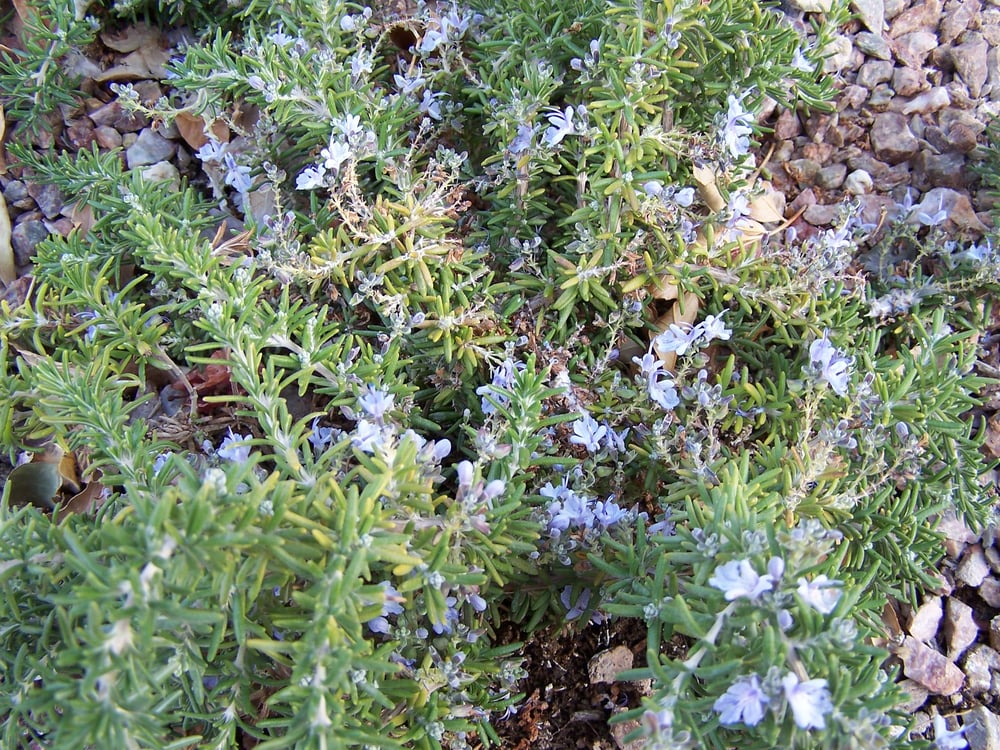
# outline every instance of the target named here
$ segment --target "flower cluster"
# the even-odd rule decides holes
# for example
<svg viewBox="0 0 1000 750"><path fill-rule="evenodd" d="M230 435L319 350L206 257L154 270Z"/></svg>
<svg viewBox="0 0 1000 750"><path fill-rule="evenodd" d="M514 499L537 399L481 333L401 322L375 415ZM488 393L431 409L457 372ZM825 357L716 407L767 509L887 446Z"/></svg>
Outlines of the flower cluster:
<svg viewBox="0 0 1000 750"><path fill-rule="evenodd" d="M836 393L841 396L846 396L850 381L853 359L845 355L829 341L828 332L824 332L823 336L812 343L809 349L809 362L805 369L806 373L818 383L828 385Z"/></svg>

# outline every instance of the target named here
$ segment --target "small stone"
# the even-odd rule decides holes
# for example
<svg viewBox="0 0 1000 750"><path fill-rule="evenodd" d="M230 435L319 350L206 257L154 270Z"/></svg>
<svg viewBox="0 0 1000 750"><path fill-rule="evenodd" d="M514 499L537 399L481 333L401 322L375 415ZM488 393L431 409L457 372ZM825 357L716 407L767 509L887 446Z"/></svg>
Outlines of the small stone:
<svg viewBox="0 0 1000 750"><path fill-rule="evenodd" d="M958 153L967 154L976 149L978 134L974 129L963 123L957 123L948 130L946 136L947 144L950 149Z"/></svg>
<svg viewBox="0 0 1000 750"><path fill-rule="evenodd" d="M1000 615L993 617L990 622L989 633L989 645L995 650L1000 651Z"/></svg>
<svg viewBox="0 0 1000 750"><path fill-rule="evenodd" d="M910 167L908 162L904 162L886 170L875 178L875 189L884 192L888 192L901 185L908 185L911 181Z"/></svg>
<svg viewBox="0 0 1000 750"><path fill-rule="evenodd" d="M936 187L926 193L920 205L916 207L910 219L911 223L918 223L918 217L921 212L931 215L940 210L945 210L948 216L947 220L944 226L948 228L967 231L973 234L982 235L986 233L988 229L977 216L967 195L954 189L943 187Z"/></svg>
<svg viewBox="0 0 1000 750"><path fill-rule="evenodd" d="M950 597L946 600L944 621L941 630L948 643L948 658L953 661L957 661L969 646L975 642L979 634L979 629L973 618L973 611L970 606L955 598Z"/></svg>
<svg viewBox="0 0 1000 750"><path fill-rule="evenodd" d="M966 678L958 667L938 652L918 641L911 636L907 636L902 646L897 649L897 655L902 659L904 666L904 674L922 685L931 693L937 695L950 695L960 690Z"/></svg>
<svg viewBox="0 0 1000 750"><path fill-rule="evenodd" d="M995 573L1000 572L1000 551L994 546L992 545L985 548L984 553L986 560L992 572Z"/></svg>
<svg viewBox="0 0 1000 750"><path fill-rule="evenodd" d="M787 174L800 185L809 185L813 184L820 167L818 163L810 159L803 158L790 161L783 165Z"/></svg>
<svg viewBox="0 0 1000 750"><path fill-rule="evenodd" d="M627 721L610 724L609 729L612 739L619 750L643 750L647 743L643 737L629 742L625 740L626 736L640 727L641 723L637 719L632 719Z"/></svg>
<svg viewBox="0 0 1000 750"><path fill-rule="evenodd" d="M869 93L868 88L856 84L852 84L844 88L841 92L836 103L838 109L842 114L837 124L842 126L845 115L845 111L854 111L859 110L868 97Z"/></svg>
<svg viewBox="0 0 1000 750"><path fill-rule="evenodd" d="M910 131L905 118L897 113L885 112L876 116L870 135L871 144L874 152L878 158L891 164L897 164L907 160L916 154L920 144Z"/></svg>
<svg viewBox="0 0 1000 750"><path fill-rule="evenodd" d="M885 22L885 12L883 0L851 0L851 6L855 11L862 24L872 32L880 35L883 29Z"/></svg>
<svg viewBox="0 0 1000 750"><path fill-rule="evenodd" d="M1000 670L1000 654L989 646L982 644L976 644L967 653L964 660L963 667L967 679L966 688L975 695L980 695L990 690L992 681L992 673Z"/></svg>
<svg viewBox="0 0 1000 750"><path fill-rule="evenodd" d="M988 75L987 59L988 45L982 34L975 32L971 32L964 35L962 43L952 48L951 53L951 58L957 72L969 90L969 95L973 98L979 98Z"/></svg>
<svg viewBox="0 0 1000 750"><path fill-rule="evenodd" d="M888 33L891 38L896 38L915 31L922 30L932 31L936 28L940 19L941 9L940 0L927 0L927 2L913 6L893 17L890 13L887 2L886 16L893 19ZM903 2L903 8L907 4Z"/></svg>
<svg viewBox="0 0 1000 750"><path fill-rule="evenodd" d="M590 684L609 683L616 681L618 674L632 668L634 656L631 650L626 646L620 645L598 653L588 662L588 671Z"/></svg>
<svg viewBox="0 0 1000 750"><path fill-rule="evenodd" d="M839 35L829 42L824 48L821 54L825 57L822 64L822 70L826 73L834 73L842 71L848 67L852 58L853 46L850 39L844 35Z"/></svg>
<svg viewBox="0 0 1000 750"><path fill-rule="evenodd" d="M861 32L856 35L854 42L857 48L867 55L881 61L887 61L891 60L891 49L888 43L880 33Z"/></svg>
<svg viewBox="0 0 1000 750"><path fill-rule="evenodd" d="M11 233L11 242L15 257L15 263L20 266L28 265L34 255L36 246L43 240L49 236L49 231L41 220L36 219L20 222L14 226Z"/></svg>
<svg viewBox="0 0 1000 750"><path fill-rule="evenodd" d="M161 161L145 168L142 172L143 178L149 181L169 183L175 193L179 191L181 182L179 172L173 164L167 161Z"/></svg>
<svg viewBox="0 0 1000 750"><path fill-rule="evenodd" d="M937 595L926 600L913 615L908 628L910 635L918 641L930 641L935 638L943 613L942 599Z"/></svg>
<svg viewBox="0 0 1000 750"><path fill-rule="evenodd" d="M891 62L886 62L879 60L866 62L860 67L857 77L857 84L863 86L869 90L874 90L878 84L887 82L891 79L893 72L893 66Z"/></svg>
<svg viewBox="0 0 1000 750"><path fill-rule="evenodd" d="M112 126L114 122L122 116L123 112L121 104L116 100L105 103L97 103L96 108L89 111L88 116L96 126Z"/></svg>
<svg viewBox="0 0 1000 750"><path fill-rule="evenodd" d="M35 183L29 181L27 184L27 190L29 194L35 201L45 218L52 219L56 217L61 213L65 200L60 190L55 185Z"/></svg>
<svg viewBox="0 0 1000 750"><path fill-rule="evenodd" d="M126 159L129 169L154 164L171 158L176 150L176 145L156 133L150 128L145 128L140 132L136 142L126 150Z"/></svg>
<svg viewBox="0 0 1000 750"><path fill-rule="evenodd" d="M907 4L906 0L884 0L884 11L886 20L891 20L898 16L903 10Z"/></svg>
<svg viewBox="0 0 1000 750"><path fill-rule="evenodd" d="M967 160L964 154L954 152L936 155L925 149L913 159L915 186L925 190L937 186L953 188L965 188L968 181L965 166Z"/></svg>
<svg viewBox="0 0 1000 750"><path fill-rule="evenodd" d="M863 152L849 157L846 162L849 170L863 170L876 178L890 168L883 162L876 159L868 152Z"/></svg>
<svg viewBox="0 0 1000 750"><path fill-rule="evenodd" d="M978 590L980 597L990 606L995 609L1000 609L1000 581L991 576L985 579Z"/></svg>
<svg viewBox="0 0 1000 750"><path fill-rule="evenodd" d="M99 147L103 149L113 149L122 146L122 135L112 127L108 126L98 126L94 131L96 141Z"/></svg>
<svg viewBox="0 0 1000 750"><path fill-rule="evenodd" d="M153 106L162 96L162 90L160 86L156 81L150 80L136 81L132 87L138 96L141 103L147 106Z"/></svg>
<svg viewBox="0 0 1000 750"><path fill-rule="evenodd" d="M979 541L979 536L969 528L957 515L954 511L948 511L938 519L936 531L944 536L945 546L949 557L956 558L967 544L972 544Z"/></svg>
<svg viewBox="0 0 1000 750"><path fill-rule="evenodd" d="M797 137L802 131L801 123L795 111L790 109L783 109L778 117L774 127L774 138L780 141L788 140Z"/></svg>
<svg viewBox="0 0 1000 750"><path fill-rule="evenodd" d="M939 37L942 44L949 44L961 35L968 27L971 21L980 13L981 7L980 0L953 0L947 4L939 25Z"/></svg>
<svg viewBox="0 0 1000 750"><path fill-rule="evenodd" d="M961 561L956 571L956 579L968 586L974 588L978 588L990 571L990 567L982 548L981 544L977 543L966 549Z"/></svg>
<svg viewBox="0 0 1000 750"><path fill-rule="evenodd" d="M818 187L828 190L838 189L843 185L847 174L847 168L845 164L833 164L819 170L815 177L815 182Z"/></svg>
<svg viewBox="0 0 1000 750"><path fill-rule="evenodd" d="M966 713L964 717L964 736L969 748L976 750L1000 750L1000 717L990 711L986 706L977 705Z"/></svg>
<svg viewBox="0 0 1000 750"><path fill-rule="evenodd" d="M26 185L23 181L17 180L12 180L3 188L3 194L5 199L8 204L12 204L30 197Z"/></svg>
<svg viewBox="0 0 1000 750"><path fill-rule="evenodd" d="M934 87L905 102L900 102L892 108L897 109L903 114L908 116L915 113L926 114L948 107L951 103L951 98L946 88L940 87Z"/></svg>
<svg viewBox="0 0 1000 750"><path fill-rule="evenodd" d="M911 679L903 679L897 685L906 696L898 707L900 711L907 713L913 713L925 704L929 695L929 691L923 686Z"/></svg>
<svg viewBox="0 0 1000 750"><path fill-rule="evenodd" d="M835 150L834 144L826 143L813 143L811 142L804 145L801 149L801 157L812 160L821 165L827 163L831 158Z"/></svg>
<svg viewBox="0 0 1000 750"><path fill-rule="evenodd" d="M816 204L818 200L812 188L808 188L801 191L791 203L787 207L788 212L794 215L800 210Z"/></svg>
<svg viewBox="0 0 1000 750"><path fill-rule="evenodd" d="M112 123L113 127L122 134L131 133L136 133L149 126L150 122L148 117L139 113L131 113L123 112L119 118Z"/></svg>
<svg viewBox="0 0 1000 750"><path fill-rule="evenodd" d="M847 192L853 195L862 195L871 191L874 186L874 181L870 174L862 170L855 170L845 177L844 187Z"/></svg>
<svg viewBox="0 0 1000 750"><path fill-rule="evenodd" d="M67 122L64 137L68 145L77 150L89 149L95 140L94 126L88 119L84 118Z"/></svg>
<svg viewBox="0 0 1000 750"><path fill-rule="evenodd" d="M832 224L838 216L840 209L839 205L834 204L826 205L817 203L809 206L801 217L808 223L814 226L826 226Z"/></svg>
<svg viewBox="0 0 1000 750"><path fill-rule="evenodd" d="M869 99L869 104L873 110L879 111L883 110L891 105L895 98L895 92L887 83L881 83L874 88Z"/></svg>
<svg viewBox="0 0 1000 750"><path fill-rule="evenodd" d="M899 67L894 70L891 81L891 85L898 95L907 97L915 95L930 87L925 72L917 69L906 67Z"/></svg>
<svg viewBox="0 0 1000 750"><path fill-rule="evenodd" d="M935 34L927 31L915 31L894 39L892 46L897 60L903 65L918 68L923 65L929 53L938 46L938 40Z"/></svg>

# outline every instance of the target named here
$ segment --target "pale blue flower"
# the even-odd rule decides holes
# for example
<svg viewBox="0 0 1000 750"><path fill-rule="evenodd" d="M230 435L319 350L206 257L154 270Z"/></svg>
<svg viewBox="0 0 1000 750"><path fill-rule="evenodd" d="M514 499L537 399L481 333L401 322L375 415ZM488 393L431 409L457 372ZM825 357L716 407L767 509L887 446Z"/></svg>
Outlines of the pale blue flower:
<svg viewBox="0 0 1000 750"><path fill-rule="evenodd" d="M373 453L384 444L385 437L380 426L372 422L362 419L357 422L355 429L355 433L352 437L352 445L362 451L368 453Z"/></svg>
<svg viewBox="0 0 1000 750"><path fill-rule="evenodd" d="M251 440L252 435L245 435L235 434L230 426L226 435L216 452L217 456L226 460L241 464L247 462L252 448L244 442Z"/></svg>
<svg viewBox="0 0 1000 750"><path fill-rule="evenodd" d="M674 382L667 373L663 372L661 378L656 374L651 375L648 380L648 392L651 399L666 411L671 411L679 405L680 401Z"/></svg>
<svg viewBox="0 0 1000 750"><path fill-rule="evenodd" d="M732 330L726 327L725 323L722 319L725 312L723 311L718 316L712 315L708 315L705 320L696 327L700 330L701 337L706 344L714 340L729 340L732 334Z"/></svg>
<svg viewBox="0 0 1000 750"><path fill-rule="evenodd" d="M324 450L329 446L332 441L334 431L332 427L323 427L319 425L319 418L317 417L311 422L311 432L308 439L315 450L320 451Z"/></svg>
<svg viewBox="0 0 1000 750"><path fill-rule="evenodd" d="M366 391L358 396L358 406L367 414L375 420L380 423L384 420L384 415L393 408L394 402L394 395L376 388L370 384L366 386Z"/></svg>
<svg viewBox="0 0 1000 750"><path fill-rule="evenodd" d="M830 580L825 574L821 574L810 582L803 578L799 578L797 591L799 595L805 602L824 615L832 613L837 604L841 595L839 588L842 584L840 581Z"/></svg>
<svg viewBox="0 0 1000 750"><path fill-rule="evenodd" d="M825 331L823 337L813 342L810 346L810 369L819 382L826 382L838 395L846 396L851 372L852 360L844 355L829 342L828 335Z"/></svg>
<svg viewBox="0 0 1000 750"><path fill-rule="evenodd" d="M753 120L753 114L744 108L743 101L747 93L738 96L728 95L728 111L720 135L723 144L733 158L738 159L749 153L750 145L749 137L753 132L752 124Z"/></svg>
<svg viewBox="0 0 1000 750"><path fill-rule="evenodd" d="M527 124L522 124L518 126L517 133L514 139L508 147L508 150L513 154L518 155L530 149L533 137L539 126L531 126Z"/></svg>
<svg viewBox="0 0 1000 750"><path fill-rule="evenodd" d="M591 453L596 453L600 448L600 443L605 437L607 433L607 428L599 423L591 416L585 412L581 417L573 422L573 430L574 434L569 438L570 443L584 446Z"/></svg>
<svg viewBox="0 0 1000 750"><path fill-rule="evenodd" d="M754 726L760 722L764 715L765 708L769 702L768 696L763 692L757 675L753 674L748 677L741 677L728 688L726 692L715 701L713 708L720 716L720 722L725 725L733 725L741 722L748 726Z"/></svg>
<svg viewBox="0 0 1000 750"><path fill-rule="evenodd" d="M795 724L802 729L825 729L825 716L831 712L833 708L826 679L816 679L800 681L797 675L790 672L781 680L787 702L792 711Z"/></svg>
<svg viewBox="0 0 1000 750"><path fill-rule="evenodd" d="M544 133L543 138L549 146L554 146L559 144L565 136L577 135L581 132L577 128L574 122L574 117L578 112L571 106L567 106L561 113L557 108L550 114L545 116L551 126Z"/></svg>
<svg viewBox="0 0 1000 750"><path fill-rule="evenodd" d="M655 337L654 342L656 349L661 352L676 352L680 357L696 345L701 333L698 329L685 324L683 325L671 323L668 329Z"/></svg>
<svg viewBox="0 0 1000 750"><path fill-rule="evenodd" d="M723 592L726 600L731 601L741 598L755 599L763 593L773 589L774 577L770 574L758 575L748 560L739 560L729 562L717 567L715 572L707 583Z"/></svg>
<svg viewBox="0 0 1000 750"><path fill-rule="evenodd" d="M591 591L587 588L583 589L579 594L575 602L571 601L572 590L572 586L567 586L560 592L560 601L567 610L565 619L568 621L579 618L586 610L591 598Z"/></svg>
<svg viewBox="0 0 1000 750"><path fill-rule="evenodd" d="M922 211L917 213L917 218L920 223L925 226L937 226L945 222L948 218L949 213L944 207L943 200L944 196L943 192L939 198L939 204L938 209L935 213L931 214Z"/></svg>

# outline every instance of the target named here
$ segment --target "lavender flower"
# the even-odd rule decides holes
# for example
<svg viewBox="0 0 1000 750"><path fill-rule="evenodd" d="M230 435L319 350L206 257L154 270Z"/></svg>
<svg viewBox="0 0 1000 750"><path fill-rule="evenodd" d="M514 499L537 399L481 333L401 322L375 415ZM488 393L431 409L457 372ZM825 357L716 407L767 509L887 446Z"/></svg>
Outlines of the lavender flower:
<svg viewBox="0 0 1000 750"><path fill-rule="evenodd" d="M802 729L825 729L825 716L831 712L833 708L826 679L815 679L802 681L793 673L789 672L782 680L782 684L787 702L792 711L795 724Z"/></svg>
<svg viewBox="0 0 1000 750"><path fill-rule="evenodd" d="M570 443L584 446L591 453L595 453L600 450L600 443L605 437L608 431L606 427L597 423L597 421L586 412L581 417L573 422L573 429L574 433L569 439Z"/></svg>
<svg viewBox="0 0 1000 750"><path fill-rule="evenodd" d="M370 630L375 633L388 634L390 630L390 625L387 619L388 616L401 614L404 610L400 603L406 600L400 593L389 581L382 581L380 584L383 589L384 602L380 616L369 621L367 624Z"/></svg>
<svg viewBox="0 0 1000 750"><path fill-rule="evenodd" d="M394 402L394 395L378 389L370 384L366 386L366 391L358 397L358 406L367 414L380 424L384 421L385 414L393 408Z"/></svg>
<svg viewBox="0 0 1000 750"><path fill-rule="evenodd" d="M710 585L724 592L725 600L730 601L743 597L755 600L760 594L773 589L774 576L767 574L761 576L756 573L748 560L739 560L726 563L716 568L714 575L708 581Z"/></svg>
<svg viewBox="0 0 1000 750"><path fill-rule="evenodd" d="M223 459L242 464L248 460L252 448L244 442L251 440L252 436L235 434L230 427L226 436L216 451L216 455Z"/></svg>
<svg viewBox="0 0 1000 750"><path fill-rule="evenodd" d="M674 383L667 373L662 373L663 377L657 377L655 374L650 376L648 382L648 393L651 399L666 411L671 411L681 402Z"/></svg>
<svg viewBox="0 0 1000 750"><path fill-rule="evenodd" d="M729 95L728 100L728 111L718 137L734 159L739 159L749 153L750 145L749 137L753 132L752 123L754 115L743 107L743 100L748 93L744 93L739 96Z"/></svg>
<svg viewBox="0 0 1000 750"><path fill-rule="evenodd" d="M680 356L684 355L688 350L694 347L700 336L700 330L695 327L687 326L687 331L682 325L671 323L667 330L655 337L654 344L657 350L661 352L675 352Z"/></svg>
<svg viewBox="0 0 1000 750"><path fill-rule="evenodd" d="M587 111L582 106L576 110L568 105L562 112L556 109L545 117L551 125L544 133L543 138L547 145L552 146L558 145L564 137L582 134L574 122L574 117L577 113L584 117Z"/></svg>
<svg viewBox="0 0 1000 750"><path fill-rule="evenodd" d="M839 581L831 580L824 574L818 576L811 582L799 577L797 593L805 602L824 615L831 613L839 601L841 594L839 587L843 584Z"/></svg>
<svg viewBox="0 0 1000 750"><path fill-rule="evenodd" d="M809 373L820 383L826 382L839 396L846 396L848 388L853 360L847 357L831 344L828 338L828 333L824 332L823 337L813 342L809 349L810 363L808 367Z"/></svg>
<svg viewBox="0 0 1000 750"><path fill-rule="evenodd" d="M715 701L713 708L720 716L720 722L725 725L730 725L742 722L748 726L754 726L760 722L763 717L765 708L769 702L768 696L763 692L757 675L753 674L748 677L741 677L728 688L726 692Z"/></svg>

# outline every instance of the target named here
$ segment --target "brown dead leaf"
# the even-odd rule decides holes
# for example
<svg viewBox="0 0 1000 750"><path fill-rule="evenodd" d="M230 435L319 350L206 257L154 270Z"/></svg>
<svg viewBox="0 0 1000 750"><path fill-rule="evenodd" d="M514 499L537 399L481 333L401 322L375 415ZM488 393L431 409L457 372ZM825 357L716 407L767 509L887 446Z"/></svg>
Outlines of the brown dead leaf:
<svg viewBox="0 0 1000 750"><path fill-rule="evenodd" d="M95 219L92 207L88 204L79 203L74 205L69 216L74 228L84 235L89 233L95 222Z"/></svg>
<svg viewBox="0 0 1000 750"><path fill-rule="evenodd" d="M56 511L55 522L59 523L73 513L82 514L93 508L100 507L106 497L105 488L100 481L102 477L101 472L95 469L90 480L83 489L75 494L63 505Z"/></svg>
<svg viewBox="0 0 1000 750"><path fill-rule="evenodd" d="M198 150L210 140L210 136L220 143L228 143L230 136L228 127L222 120L214 120L206 133L206 123L204 117L191 114L187 112L180 112L175 118L174 122L183 140L194 150Z"/></svg>
<svg viewBox="0 0 1000 750"><path fill-rule="evenodd" d="M119 64L94 77L95 81L102 83L110 81L127 81L153 79L161 80L167 77L167 72L164 66L170 60L170 51L156 44L139 48L122 59Z"/></svg>
<svg viewBox="0 0 1000 750"><path fill-rule="evenodd" d="M121 53L129 53L137 50L144 46L158 45L161 35L159 30L152 29L142 22L117 32L104 32L99 36L106 47Z"/></svg>
<svg viewBox="0 0 1000 750"><path fill-rule="evenodd" d="M16 277L16 264L11 240L12 234L10 221L5 198L0 193L0 280L5 285L12 284Z"/></svg>

